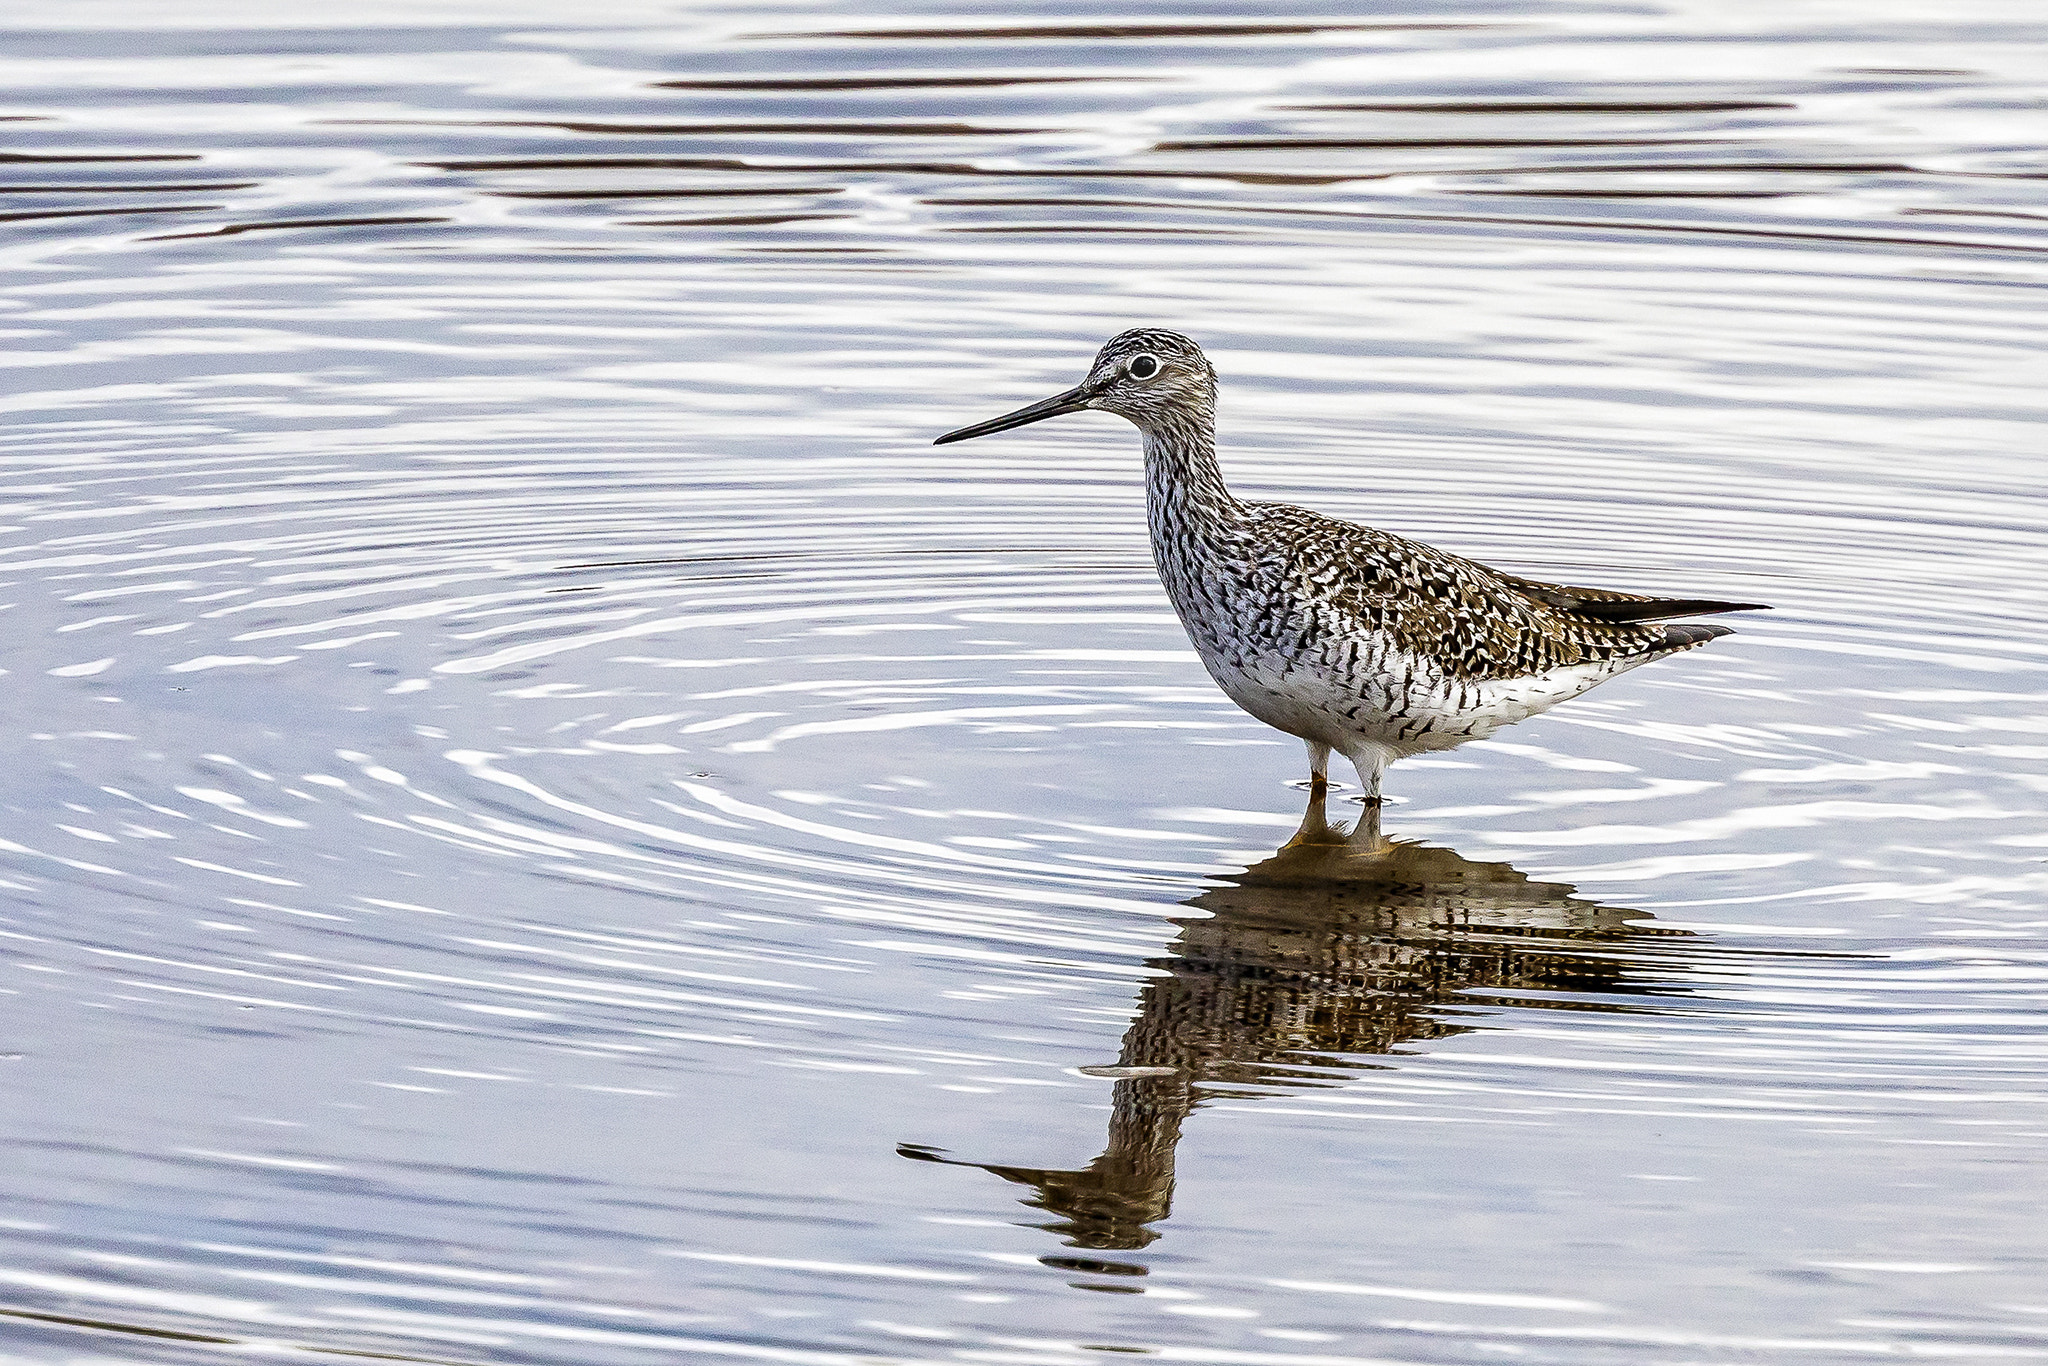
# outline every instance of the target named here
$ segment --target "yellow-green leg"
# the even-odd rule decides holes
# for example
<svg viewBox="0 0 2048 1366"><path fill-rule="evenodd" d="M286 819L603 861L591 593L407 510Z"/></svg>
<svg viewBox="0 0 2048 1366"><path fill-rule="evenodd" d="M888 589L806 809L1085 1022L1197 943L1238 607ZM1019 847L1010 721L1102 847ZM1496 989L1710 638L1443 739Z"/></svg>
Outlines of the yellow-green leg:
<svg viewBox="0 0 2048 1366"><path fill-rule="evenodd" d="M1326 804L1328 789L1327 767L1331 751L1329 746L1306 740L1311 766L1311 782L1308 805L1299 827L1285 847L1293 847L1310 844L1330 844L1337 840L1341 832L1333 832L1327 821Z"/></svg>

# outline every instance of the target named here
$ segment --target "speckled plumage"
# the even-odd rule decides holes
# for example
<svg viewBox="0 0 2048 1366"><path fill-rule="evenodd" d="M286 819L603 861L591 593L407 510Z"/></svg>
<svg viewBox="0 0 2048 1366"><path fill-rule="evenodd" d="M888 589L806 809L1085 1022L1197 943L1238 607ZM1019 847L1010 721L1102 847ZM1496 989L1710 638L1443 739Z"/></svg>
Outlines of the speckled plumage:
<svg viewBox="0 0 2048 1366"><path fill-rule="evenodd" d="M1195 343L1175 332L1137 328L1104 345L1083 385L1055 398L940 439L957 440L1085 408L1116 412L1143 432L1150 540L1162 582L1206 669L1228 697L1257 718L1307 742L1318 783L1331 749L1352 759L1372 799L1386 762L1484 737L1648 661L1729 633L1716 625L1657 625L1664 617L1749 609L1757 604L1647 597L1526 580L1418 542L1285 504L1241 501L1229 491L1216 463L1213 422L1215 373Z"/></svg>

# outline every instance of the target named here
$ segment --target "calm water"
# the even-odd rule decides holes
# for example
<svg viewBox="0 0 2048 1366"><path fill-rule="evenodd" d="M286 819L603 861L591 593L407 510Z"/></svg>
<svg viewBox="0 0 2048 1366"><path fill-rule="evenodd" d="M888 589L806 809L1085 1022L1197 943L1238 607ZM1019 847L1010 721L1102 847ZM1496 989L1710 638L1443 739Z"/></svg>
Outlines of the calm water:
<svg viewBox="0 0 2048 1366"><path fill-rule="evenodd" d="M2048 20L2035 2L1758 0L1148 8L746 5L32 0L4 11L5 687L2 1352L17 1361L207 1361L254 1350L449 1362L1079 1365L1116 1352L1227 1366L1519 1361L1575 1365L2048 1359L2048 481L2041 472L2048 214ZM1141 322L1195 334L1223 371L1225 464L1241 490L1359 518L1544 578L1777 604L1710 649L1655 665L1489 742L1392 770L1394 856L1363 869L1275 851L1302 811L1303 754L1214 692L1150 570L1133 433L1093 416L936 451L931 436L1072 384L1102 337Z"/></svg>

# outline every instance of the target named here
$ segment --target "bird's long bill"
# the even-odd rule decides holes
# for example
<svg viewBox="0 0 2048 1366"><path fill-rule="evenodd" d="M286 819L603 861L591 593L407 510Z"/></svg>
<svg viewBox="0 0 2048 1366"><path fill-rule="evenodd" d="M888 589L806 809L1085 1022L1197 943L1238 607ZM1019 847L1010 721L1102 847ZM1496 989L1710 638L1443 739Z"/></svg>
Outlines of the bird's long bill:
<svg viewBox="0 0 2048 1366"><path fill-rule="evenodd" d="M1086 384L1004 415L945 434L935 440L934 445L946 444L1007 430L1083 409L1090 394Z"/></svg>

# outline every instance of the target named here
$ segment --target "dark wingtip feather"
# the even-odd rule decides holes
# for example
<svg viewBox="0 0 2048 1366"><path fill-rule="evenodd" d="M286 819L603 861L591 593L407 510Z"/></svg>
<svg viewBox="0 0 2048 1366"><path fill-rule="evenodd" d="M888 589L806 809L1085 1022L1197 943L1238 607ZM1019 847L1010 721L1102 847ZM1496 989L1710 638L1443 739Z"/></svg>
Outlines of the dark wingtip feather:
<svg viewBox="0 0 2048 1366"><path fill-rule="evenodd" d="M1567 609L1582 617L1618 623L1642 623L1682 616L1714 614L1741 611L1770 610L1768 605L1707 600L1672 599L1616 600L1573 601Z"/></svg>

